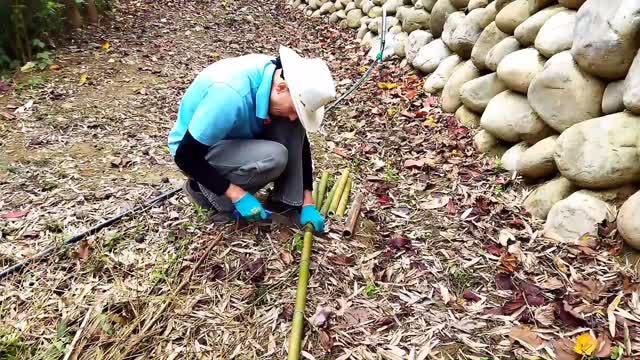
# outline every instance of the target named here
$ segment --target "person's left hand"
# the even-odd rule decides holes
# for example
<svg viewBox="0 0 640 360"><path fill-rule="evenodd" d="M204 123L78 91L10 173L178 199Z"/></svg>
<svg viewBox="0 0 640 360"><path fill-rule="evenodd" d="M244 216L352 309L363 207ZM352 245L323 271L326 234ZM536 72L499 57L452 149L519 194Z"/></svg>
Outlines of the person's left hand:
<svg viewBox="0 0 640 360"><path fill-rule="evenodd" d="M316 231L321 233L324 232L325 220L321 213L316 209L315 205L312 204L308 205L302 206L301 217L300 221L303 226L307 224L307 223L311 223Z"/></svg>

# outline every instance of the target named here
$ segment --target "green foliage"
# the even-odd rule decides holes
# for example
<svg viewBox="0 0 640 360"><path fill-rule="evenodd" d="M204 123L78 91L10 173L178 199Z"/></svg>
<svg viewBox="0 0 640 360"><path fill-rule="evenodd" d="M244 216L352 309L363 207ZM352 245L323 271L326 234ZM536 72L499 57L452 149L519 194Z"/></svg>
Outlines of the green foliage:
<svg viewBox="0 0 640 360"><path fill-rule="evenodd" d="M365 292L366 296L371 297L376 295L377 293L378 295L379 290L375 283L371 282L369 282L366 287Z"/></svg>
<svg viewBox="0 0 640 360"><path fill-rule="evenodd" d="M297 252L301 252L303 248L304 242L303 236L299 233L296 233L294 236L292 244L292 250L294 250Z"/></svg>
<svg viewBox="0 0 640 360"><path fill-rule="evenodd" d="M7 328L0 328L0 359L14 360L25 359L31 359L31 349L22 339L20 334Z"/></svg>

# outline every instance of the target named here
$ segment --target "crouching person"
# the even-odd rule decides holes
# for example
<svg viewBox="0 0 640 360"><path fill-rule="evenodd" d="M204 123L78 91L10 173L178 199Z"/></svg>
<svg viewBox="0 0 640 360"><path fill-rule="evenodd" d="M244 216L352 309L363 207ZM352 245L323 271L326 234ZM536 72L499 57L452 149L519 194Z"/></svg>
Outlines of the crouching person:
<svg viewBox="0 0 640 360"><path fill-rule="evenodd" d="M312 195L313 170L311 153L307 132L318 131L324 116L324 107L335 98L335 87L329 68L321 59L304 59L289 48L281 47L277 58L259 54L251 54L219 61L209 66L197 76L182 98L177 119L168 137L168 145L177 165L188 177L183 187L185 193L192 202L214 212L214 222L234 221L234 213L249 221L265 220L268 213L265 209L294 215L302 225L311 223L316 231L323 232L325 220L315 207ZM274 183L273 191L264 207L254 194L270 182Z"/></svg>

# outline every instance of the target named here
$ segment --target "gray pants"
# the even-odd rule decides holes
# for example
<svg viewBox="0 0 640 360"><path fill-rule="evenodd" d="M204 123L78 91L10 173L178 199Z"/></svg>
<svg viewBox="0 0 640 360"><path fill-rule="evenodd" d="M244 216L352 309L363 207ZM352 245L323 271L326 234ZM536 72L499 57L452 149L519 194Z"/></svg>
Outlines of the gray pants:
<svg viewBox="0 0 640 360"><path fill-rule="evenodd" d="M264 131L260 139L222 140L210 147L206 159L220 174L236 185L253 194L269 183L274 182L274 188L270 199L294 206L301 206L303 202L303 176L302 153L305 135L305 130L299 121L291 122L285 119L274 119L269 125L265 125ZM230 199L223 195L219 196L200 185L200 189L213 205L215 209L221 212L232 212L234 207Z"/></svg>

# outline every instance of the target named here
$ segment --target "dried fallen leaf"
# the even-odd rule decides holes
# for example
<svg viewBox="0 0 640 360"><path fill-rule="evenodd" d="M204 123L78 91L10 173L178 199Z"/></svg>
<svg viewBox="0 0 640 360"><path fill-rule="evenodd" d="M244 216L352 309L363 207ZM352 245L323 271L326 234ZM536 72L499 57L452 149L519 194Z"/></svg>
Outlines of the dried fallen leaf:
<svg viewBox="0 0 640 360"><path fill-rule="evenodd" d="M516 296L513 300L506 302L502 307L502 313L506 315L510 315L514 313L524 306L526 305L525 298L523 294L519 292L518 292Z"/></svg>
<svg viewBox="0 0 640 360"><path fill-rule="evenodd" d="M597 345L597 341L595 337L590 333L583 333L577 337L575 346L574 350L577 354L590 356L596 349Z"/></svg>
<svg viewBox="0 0 640 360"><path fill-rule="evenodd" d="M264 279L266 267L265 260L262 258L258 258L247 267L248 277L252 282L257 283L261 282Z"/></svg>
<svg viewBox="0 0 640 360"><path fill-rule="evenodd" d="M51 64L49 67L49 69L53 71L57 71L61 69L61 66L58 64Z"/></svg>
<svg viewBox="0 0 640 360"><path fill-rule="evenodd" d="M607 314L609 323L609 327L610 335L615 338L616 328L616 318L614 314L614 312L618 306L623 296L622 292L616 296L616 298L608 305L607 310Z"/></svg>
<svg viewBox="0 0 640 360"><path fill-rule="evenodd" d="M467 289L463 291L463 298L469 301L476 302L481 300L483 299L472 291L468 289Z"/></svg>
<svg viewBox="0 0 640 360"><path fill-rule="evenodd" d="M556 303L557 317L562 321L565 326L574 327L578 327L584 325L585 321L574 313L572 308L566 301L562 300L558 300Z"/></svg>
<svg viewBox="0 0 640 360"><path fill-rule="evenodd" d="M440 197L436 197L433 199L429 201L425 202L420 205L420 208L427 210L430 210L444 207L445 206L449 203L450 197L448 196L444 196Z"/></svg>
<svg viewBox="0 0 640 360"><path fill-rule="evenodd" d="M502 290L513 290L514 288L513 280L511 275L507 273L497 273L494 278L497 289Z"/></svg>
<svg viewBox="0 0 640 360"><path fill-rule="evenodd" d="M574 341L569 338L563 338L555 341L553 344L554 351L556 355L556 360L576 360L582 357L574 352Z"/></svg>
<svg viewBox="0 0 640 360"><path fill-rule="evenodd" d="M409 249L411 246L411 240L405 237L397 236L393 236L388 242L389 247L396 250Z"/></svg>
<svg viewBox="0 0 640 360"><path fill-rule="evenodd" d="M593 355L594 357L601 358L610 358L613 352L613 349L611 341L608 335L603 331L599 336L597 340L598 344L596 350Z"/></svg>
<svg viewBox="0 0 640 360"><path fill-rule="evenodd" d="M378 82L378 84L377 84L380 89L386 90L390 90L394 89L398 87L398 84L396 83L384 82Z"/></svg>
<svg viewBox="0 0 640 360"><path fill-rule="evenodd" d="M576 280L573 287L576 292L584 299L593 302L599 300L601 293L603 289L603 285L599 282L595 280Z"/></svg>
<svg viewBox="0 0 640 360"><path fill-rule="evenodd" d="M223 280L226 276L226 272L223 266L219 264L214 264L216 265L212 266L211 271L209 275L209 278L215 281L216 280Z"/></svg>
<svg viewBox="0 0 640 360"><path fill-rule="evenodd" d="M405 160L404 165L405 168L422 168L424 165L425 164L423 160L417 160L407 159L409 160Z"/></svg>
<svg viewBox="0 0 640 360"><path fill-rule="evenodd" d="M88 241L89 240L83 239L80 243L78 247L77 254L77 258L84 262L85 261L90 257L93 251L93 249L90 245Z"/></svg>
<svg viewBox="0 0 640 360"><path fill-rule="evenodd" d="M355 258L350 256L341 255L337 255L335 256L330 256L329 255L328 260L335 264L345 266L351 265L355 260Z"/></svg>
<svg viewBox="0 0 640 360"><path fill-rule="evenodd" d="M532 349L536 349L545 343L538 335L538 334L532 331L526 327L512 327L509 333L509 337L519 342L526 347L528 346Z"/></svg>
<svg viewBox="0 0 640 360"><path fill-rule="evenodd" d="M0 116L1 116L8 120L12 120L15 119L15 115L14 115L11 113L3 111L0 111Z"/></svg>
<svg viewBox="0 0 640 360"><path fill-rule="evenodd" d="M500 261L504 269L511 273L515 272L517 269L519 264L518 260L514 255L509 253L506 253L501 256Z"/></svg>
<svg viewBox="0 0 640 360"><path fill-rule="evenodd" d="M323 329L322 329L319 336L320 342L323 348L327 351L331 351L332 347L333 347L334 343L333 337L330 331Z"/></svg>
<svg viewBox="0 0 640 360"><path fill-rule="evenodd" d="M286 251L281 251L280 256L281 261L286 265L288 265L292 263L293 262L293 258L290 252Z"/></svg>
<svg viewBox="0 0 640 360"><path fill-rule="evenodd" d="M16 219L25 217L29 212L29 210L24 210L26 211L15 211L7 213L0 215L0 218L5 219Z"/></svg>
<svg viewBox="0 0 640 360"><path fill-rule="evenodd" d="M555 320L555 304L550 304L545 306L535 309L534 316L535 320L540 324L544 326L551 326Z"/></svg>

